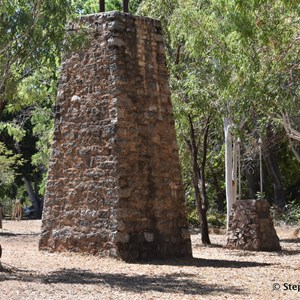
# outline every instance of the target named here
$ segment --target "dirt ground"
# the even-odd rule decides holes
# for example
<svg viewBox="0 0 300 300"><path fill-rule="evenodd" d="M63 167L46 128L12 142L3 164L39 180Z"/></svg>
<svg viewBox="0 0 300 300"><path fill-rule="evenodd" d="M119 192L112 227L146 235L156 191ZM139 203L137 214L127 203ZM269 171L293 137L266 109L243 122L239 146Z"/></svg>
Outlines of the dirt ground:
<svg viewBox="0 0 300 300"><path fill-rule="evenodd" d="M0 271L0 299L40 299L89 299L120 299L124 300L131 299L258 299L300 299L300 235L295 234L295 228L277 228L283 251L270 253L230 250L223 248L227 236L212 234L211 238L213 245L209 247L200 246L200 237L196 234L192 235L193 245L193 259L180 259L133 264L125 263L121 261L71 253L58 254L38 251L38 244L41 221L4 221L2 231L0 228L0 243L3 249L1 261L2 267Z"/></svg>

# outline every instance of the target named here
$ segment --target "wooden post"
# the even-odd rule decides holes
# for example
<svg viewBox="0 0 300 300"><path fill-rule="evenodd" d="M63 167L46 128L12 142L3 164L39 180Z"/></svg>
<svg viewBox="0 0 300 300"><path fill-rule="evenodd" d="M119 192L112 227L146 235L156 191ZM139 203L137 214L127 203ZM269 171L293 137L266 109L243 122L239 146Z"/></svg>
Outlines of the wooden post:
<svg viewBox="0 0 300 300"><path fill-rule="evenodd" d="M100 0L99 3L99 8L100 12L105 12L105 0Z"/></svg>
<svg viewBox="0 0 300 300"><path fill-rule="evenodd" d="M128 13L129 10L128 6L129 8L129 0L123 0L123 12Z"/></svg>

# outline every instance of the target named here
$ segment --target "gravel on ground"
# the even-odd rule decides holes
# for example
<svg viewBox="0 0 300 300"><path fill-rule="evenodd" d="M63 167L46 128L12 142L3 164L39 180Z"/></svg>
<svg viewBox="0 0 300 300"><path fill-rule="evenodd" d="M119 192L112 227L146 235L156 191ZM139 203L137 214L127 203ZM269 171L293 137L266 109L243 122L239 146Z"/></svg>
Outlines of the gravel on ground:
<svg viewBox="0 0 300 300"><path fill-rule="evenodd" d="M119 260L75 253L50 253L43 251L38 251L38 243L40 234L41 220L6 221L0 231L0 243L3 249L1 261L0 278L0 299L15 300L28 299L32 300L51 299L89 300L98 299L139 299L179 299L271 299L300 299L300 241L299 230L293 227L276 228L281 241L282 251L276 252L257 252L224 249L227 237L223 234L211 234L212 246L206 247L202 246L199 234L192 234L193 252L193 259L174 259L141 263L126 263Z"/></svg>

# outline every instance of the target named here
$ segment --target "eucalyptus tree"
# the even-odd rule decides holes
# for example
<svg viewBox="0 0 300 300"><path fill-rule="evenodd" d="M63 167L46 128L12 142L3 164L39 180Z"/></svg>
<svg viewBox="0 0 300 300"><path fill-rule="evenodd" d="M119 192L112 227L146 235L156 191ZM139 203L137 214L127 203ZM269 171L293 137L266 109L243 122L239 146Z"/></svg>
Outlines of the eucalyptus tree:
<svg viewBox="0 0 300 300"><path fill-rule="evenodd" d="M1 134L0 139L10 150L23 157L23 165L19 167L14 184L21 185L20 177L24 179L31 200L38 210L40 203L36 177L42 172L34 166L32 157L39 149L48 145L36 145L37 140L36 136L41 135L37 131L41 131L41 125L47 118L43 121L37 116L42 115L41 110L48 111L53 108L56 90L57 70L62 50L73 43L64 44L65 26L68 19L72 17L74 10L73 1L63 0L53 1L47 0L43 1L37 0L31 1L14 0L10 1L1 1L0 6L0 122ZM30 183L36 180L35 189ZM51 126L43 131L51 131ZM46 158L43 163L45 167L47 163Z"/></svg>
<svg viewBox="0 0 300 300"><path fill-rule="evenodd" d="M0 172L0 187L11 184L14 180L16 175L16 173L18 166L22 164L22 160L20 155L12 153L14 152L10 150L1 142L0 143L0 163L1 167Z"/></svg>
<svg viewBox="0 0 300 300"><path fill-rule="evenodd" d="M274 186L275 203L280 206L284 205L279 169L276 157L276 148L277 116L284 111L299 111L299 89L297 83L299 79L299 69L298 65L299 57L299 5L297 1L276 1L185 1L178 10L180 16L176 21L176 25L186 38L186 44L191 52L198 60L209 59L221 70L214 87L218 92L219 108L224 117L230 118L233 124L232 129L237 134L243 135L244 141L248 142L248 148L254 148L252 140L261 136L264 141L264 156L266 165ZM185 6L190 12L183 14L180 10ZM176 38L181 38L179 33ZM209 72L206 76L212 76Z"/></svg>
<svg viewBox="0 0 300 300"><path fill-rule="evenodd" d="M41 66L51 66L56 63L57 58L62 50L62 43L65 31L65 23L72 10L71 0L61 0L55 1L47 0L43 1L39 0L31 1L13 0L11 1L1 1L0 8L1 13L0 24L0 98L0 107L2 112L7 102L12 101L17 84L26 77L31 75L35 70Z"/></svg>
<svg viewBox="0 0 300 300"><path fill-rule="evenodd" d="M189 46L190 34L197 28L198 22L199 12L191 2L166 1L162 0L154 3L150 1L143 1L138 12L149 14L153 17L160 19L165 32L165 41L167 50L170 73L170 80L178 138L179 140L181 157L188 162L183 166L186 176L184 179L187 191L190 184L194 190L195 202L201 227L202 244L210 244L206 215L208 210L209 204L207 193L207 183L206 179L208 162L207 160L209 152L211 152L211 145L210 137L215 128L217 122L215 117L218 113L217 102L210 99L219 99L214 88L215 78L206 74L214 74L218 72L217 68L212 64L209 58L199 59L193 49Z"/></svg>
<svg viewBox="0 0 300 300"><path fill-rule="evenodd" d="M231 116L236 124L243 124L243 130L249 134L248 142L253 138L263 137L263 144L264 159L268 173L272 180L274 188L274 201L277 206L283 206L285 201L277 153L278 144L276 140L281 131L278 127L278 116L287 111L292 112L299 111L299 90L298 86L299 74L298 62L299 58L299 4L294 1L278 1L261 1L233 2L227 1L226 6L221 7L225 22L223 26L229 29L226 34L228 47L234 55L234 59L230 59L232 70L231 83L227 92L232 97L231 106Z"/></svg>
<svg viewBox="0 0 300 300"><path fill-rule="evenodd" d="M299 111L299 88L297 83L299 79L299 14L300 6L298 1L286 1L282 0L270 1L193 0L181 1L164 0L150 1L144 0L140 7L140 11L160 19L165 29L169 67L171 72L171 83L179 136L184 130L180 131L180 127L185 129L186 135L194 131L197 126L210 115L209 106L213 107L214 112L209 128L220 128L220 119L227 118L231 120L231 132L242 137L247 161L254 161L257 154L257 139L262 136L265 162L274 187L275 203L280 206L284 204L278 159L276 159L277 137L282 132L278 126L278 117L283 111L292 114ZM201 158L201 152L198 147L198 154ZM220 138L218 150L222 142ZM186 143L184 138L181 143ZM205 136L202 132L200 136Z"/></svg>

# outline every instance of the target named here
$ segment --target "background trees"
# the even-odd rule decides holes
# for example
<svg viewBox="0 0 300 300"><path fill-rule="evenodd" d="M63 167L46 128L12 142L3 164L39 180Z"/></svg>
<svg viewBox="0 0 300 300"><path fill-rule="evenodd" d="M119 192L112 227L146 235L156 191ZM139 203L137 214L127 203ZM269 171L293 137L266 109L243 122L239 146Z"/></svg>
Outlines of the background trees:
<svg viewBox="0 0 300 300"><path fill-rule="evenodd" d="M220 225L220 214L225 208L223 117L231 120L231 131L235 139L239 137L242 142L242 198L254 198L259 190L258 153L257 141L260 136L263 141L264 173L264 190L266 198L273 204L281 207L292 201L300 202L299 180L300 176L296 153L299 146L296 142L289 143L282 125L282 114L287 115L294 128L299 129L299 24L300 6L298 1L277 0L273 1L188 0L184 1L168 0L130 0L131 12L160 19L164 30L174 109L187 202L192 221L203 224L203 238L206 230L205 213L209 211L208 222ZM61 53L68 46L72 46L74 42L63 43L64 27L67 20L77 15L98 12L98 0L72 1L63 0L51 1L29 1L13 0L0 4L0 101L1 141L6 150L1 150L3 157L14 157L14 163L8 165L13 175L7 177L13 179L0 186L1 194L9 198L19 196L26 198L25 187L33 202L39 205L43 195L55 108L56 89ZM106 10L121 9L121 0L106 1ZM202 242L209 243L208 235ZM196 211L200 217L193 218ZM12 156L8 155L6 151L12 151Z"/></svg>
<svg viewBox="0 0 300 300"><path fill-rule="evenodd" d="M53 108L56 96L57 72L63 47L63 41L65 33L65 24L68 18L71 18L74 8L69 0L47 1L27 1L17 0L15 1L2 1L0 5L0 120L1 135L0 140L11 151L17 154L16 159L22 158L22 166L20 162L14 180L6 183L10 199L20 197L24 202L28 196L35 207L37 216L41 216L41 205L42 193L39 189L41 180L45 175L47 168L49 140L47 137L51 131ZM26 187L27 195L23 193Z"/></svg>
<svg viewBox="0 0 300 300"><path fill-rule="evenodd" d="M284 158L282 150L288 151L286 138L279 121L282 113L288 111L294 116L299 113L299 90L298 86L299 74L299 6L298 2L274 1L204 1L188 0L186 1L155 1L155 5L148 1L143 1L140 7L141 12L162 19L167 38L172 91L183 165L184 177L187 187L193 185L191 178L194 172L193 164L187 160L185 152L189 147L185 147L185 137L189 135L191 124L201 138L205 138L207 152L203 151L203 147L197 147L198 164L203 163L203 155L207 156L204 178L208 178L205 184L210 205L216 206L217 195L222 195L224 190L224 165L218 154L223 153L224 138L220 135L223 118L231 119L231 130L235 138L240 137L242 142L242 159L243 181L242 198L254 197L259 190L258 153L258 137L263 139L264 175L264 183L266 199L282 208L286 202L284 190L288 190L282 174L290 173L281 161L294 161L290 154ZM162 15L166 8L174 8L167 15ZM288 165L294 170L298 167L292 163ZM201 145L199 137L196 145ZM206 198L202 196L203 204ZM205 126L209 120L209 127ZM218 205L221 210L222 205Z"/></svg>

